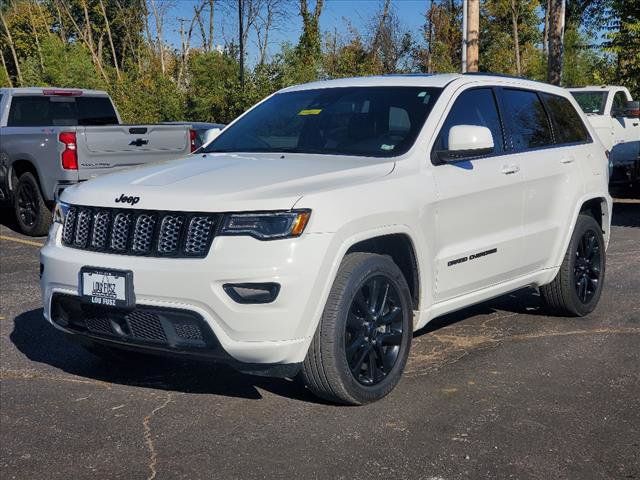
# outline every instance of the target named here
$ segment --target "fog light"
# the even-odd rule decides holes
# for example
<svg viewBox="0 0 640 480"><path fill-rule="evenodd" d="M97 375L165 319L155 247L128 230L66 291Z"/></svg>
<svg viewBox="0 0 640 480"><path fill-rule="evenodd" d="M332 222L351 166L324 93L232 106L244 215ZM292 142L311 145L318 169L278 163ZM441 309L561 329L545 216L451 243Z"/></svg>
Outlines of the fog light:
<svg viewBox="0 0 640 480"><path fill-rule="evenodd" d="M223 288L225 291L235 302L243 304L264 304L273 302L276 298L280 289L280 285L276 283L243 283L239 284L224 284Z"/></svg>

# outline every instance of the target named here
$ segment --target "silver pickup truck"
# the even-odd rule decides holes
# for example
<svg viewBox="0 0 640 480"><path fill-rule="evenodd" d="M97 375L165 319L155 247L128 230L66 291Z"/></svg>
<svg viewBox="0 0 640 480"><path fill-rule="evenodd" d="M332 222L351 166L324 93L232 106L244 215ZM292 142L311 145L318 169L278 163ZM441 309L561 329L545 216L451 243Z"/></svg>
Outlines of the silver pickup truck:
<svg viewBox="0 0 640 480"><path fill-rule="evenodd" d="M195 132L187 125L122 125L117 111L107 93L102 91L49 88L1 88L0 93L0 201L12 203L18 227L27 235L45 235L51 221L51 210L54 199L64 188L106 173L145 163L173 159L189 154L196 146Z"/></svg>

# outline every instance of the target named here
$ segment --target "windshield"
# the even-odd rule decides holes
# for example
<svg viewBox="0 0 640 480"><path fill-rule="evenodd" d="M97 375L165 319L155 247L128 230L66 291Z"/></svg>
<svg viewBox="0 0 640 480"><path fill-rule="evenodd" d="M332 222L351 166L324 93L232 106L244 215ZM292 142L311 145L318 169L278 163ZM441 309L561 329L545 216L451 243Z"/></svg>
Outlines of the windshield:
<svg viewBox="0 0 640 480"><path fill-rule="evenodd" d="M416 87L346 87L295 91L276 94L250 111L234 124L226 128L217 139L204 149L205 153L224 152L285 152L331 154L382 157L397 156L407 151L414 142L441 90L436 88Z"/></svg>
<svg viewBox="0 0 640 480"><path fill-rule="evenodd" d="M607 92L599 91L572 91L571 94L572 94L583 111L588 114L603 114L607 96Z"/></svg>

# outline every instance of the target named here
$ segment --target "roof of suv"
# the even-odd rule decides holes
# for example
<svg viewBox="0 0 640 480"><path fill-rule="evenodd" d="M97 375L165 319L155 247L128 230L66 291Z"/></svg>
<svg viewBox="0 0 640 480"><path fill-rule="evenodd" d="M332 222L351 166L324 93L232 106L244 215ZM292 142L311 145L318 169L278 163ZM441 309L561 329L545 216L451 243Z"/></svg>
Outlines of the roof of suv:
<svg viewBox="0 0 640 480"><path fill-rule="evenodd" d="M454 73L440 74L398 74L356 77L311 82L284 88L281 92L326 88L389 86L406 86L443 88L454 81L459 80L461 84L472 83L481 83L496 84L496 82L553 93L566 95L567 91L563 88L542 82L511 76L476 72L465 74Z"/></svg>

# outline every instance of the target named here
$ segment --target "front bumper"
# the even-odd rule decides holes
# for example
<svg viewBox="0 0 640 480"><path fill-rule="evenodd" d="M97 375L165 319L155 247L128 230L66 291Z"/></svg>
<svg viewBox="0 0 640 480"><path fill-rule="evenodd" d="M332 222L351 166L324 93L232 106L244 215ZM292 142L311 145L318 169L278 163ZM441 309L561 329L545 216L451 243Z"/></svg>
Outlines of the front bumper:
<svg viewBox="0 0 640 480"><path fill-rule="evenodd" d="M310 332L314 331L322 310L322 295L330 266L323 263L332 237L328 234L309 234L293 239L263 242L249 237L218 237L214 239L208 257L201 259L150 258L92 252L61 246L61 226L53 225L48 240L41 252L42 273L41 280L45 318L57 328L76 335L90 335L54 322L52 316L52 298L55 293L79 296L80 268L88 266L132 271L137 306L177 309L199 316L210 330L229 361L250 364L296 364L303 361L310 342ZM280 284L280 293L274 302L267 304L238 304L223 290L223 285L229 283L256 283L271 282ZM123 339L111 338L104 341L121 342ZM158 348L151 344L139 348Z"/></svg>

